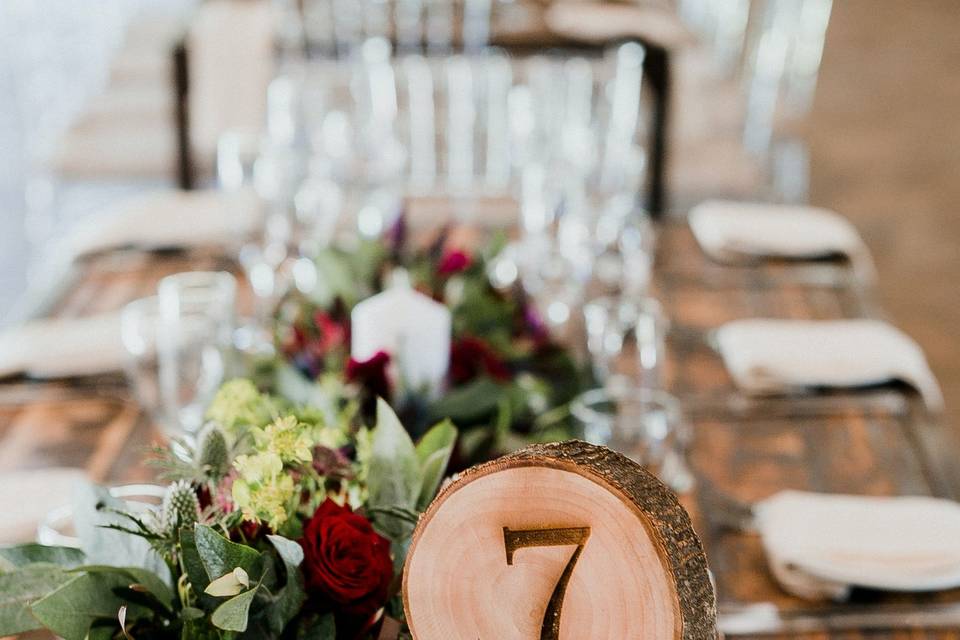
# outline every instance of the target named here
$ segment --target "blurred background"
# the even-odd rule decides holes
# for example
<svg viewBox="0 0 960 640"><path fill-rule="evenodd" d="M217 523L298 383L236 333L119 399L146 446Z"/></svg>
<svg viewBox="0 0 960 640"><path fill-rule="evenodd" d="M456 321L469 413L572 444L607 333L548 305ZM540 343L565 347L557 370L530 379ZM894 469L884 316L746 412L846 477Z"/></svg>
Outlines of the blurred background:
<svg viewBox="0 0 960 640"><path fill-rule="evenodd" d="M798 130L809 155L809 184L803 200L840 211L857 225L878 262L880 305L924 348L947 396L953 424L960 422L960 342L955 337L960 311L954 278L960 270L960 226L954 209L960 196L960 128L955 117L960 100L960 80L955 73L960 47L955 31L960 21L960 4L952 0L843 0L833 4L814 101ZM5 0L0 6L0 287L0 324L8 325L25 313L25 294L41 286L46 267L58 258L43 249L79 218L116 198L128 185L77 189L68 196L51 176L51 162L69 131L83 138L76 130L79 118L93 131L105 125L96 121L98 95L125 70L113 66L117 50L164 38L164 20L143 20L143 15L175 16L192 3L167 0L100 0L93 4L66 0ZM137 138L137 124L122 123L131 133L117 139L144 165L154 162L154 140ZM165 87L146 88L140 98L118 98L145 101L142 111L168 113L172 106ZM671 208L682 208L694 200L681 180L669 183L674 195ZM136 188L167 169L145 166ZM674 165L683 163L683 134L671 150ZM150 65L148 46L144 45L143 65ZM678 110L699 108L686 101ZM134 22L143 33L127 32ZM683 112L672 120L682 127ZM169 151L171 139L158 143Z"/></svg>

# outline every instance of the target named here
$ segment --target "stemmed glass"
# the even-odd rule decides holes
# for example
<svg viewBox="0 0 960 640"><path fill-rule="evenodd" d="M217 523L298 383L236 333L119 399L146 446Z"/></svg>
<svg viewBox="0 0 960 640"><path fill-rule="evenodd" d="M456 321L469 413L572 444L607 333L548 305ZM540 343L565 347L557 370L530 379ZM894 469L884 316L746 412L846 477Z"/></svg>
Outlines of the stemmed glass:
<svg viewBox="0 0 960 640"><path fill-rule="evenodd" d="M232 343L235 320L236 281L230 274L223 272L193 272L173 275L163 279L158 286L159 322L157 342L160 400L168 429L174 433L194 435L202 426L204 412L232 367Z"/></svg>
<svg viewBox="0 0 960 640"><path fill-rule="evenodd" d="M664 368L666 356L666 336L668 329L668 322L658 301L650 297L630 298L611 297L598 298L590 301L584 307L588 349L590 353L595 378L602 384L607 384L627 376L639 387L650 389L662 389L664 381ZM624 356L632 350L633 359Z"/></svg>
<svg viewBox="0 0 960 640"><path fill-rule="evenodd" d="M125 373L138 404L159 422L165 422L161 408L157 340L160 323L160 306L157 296L152 296L133 301L126 305L121 313L121 338L126 352Z"/></svg>
<svg viewBox="0 0 960 640"><path fill-rule="evenodd" d="M682 415L678 401L667 393L624 384L605 389L591 390L577 397L571 404L571 412L581 429L584 439L592 443L607 446L624 454L647 468L678 493L688 492L693 486L694 478L685 460L686 451L691 436L689 427Z"/></svg>

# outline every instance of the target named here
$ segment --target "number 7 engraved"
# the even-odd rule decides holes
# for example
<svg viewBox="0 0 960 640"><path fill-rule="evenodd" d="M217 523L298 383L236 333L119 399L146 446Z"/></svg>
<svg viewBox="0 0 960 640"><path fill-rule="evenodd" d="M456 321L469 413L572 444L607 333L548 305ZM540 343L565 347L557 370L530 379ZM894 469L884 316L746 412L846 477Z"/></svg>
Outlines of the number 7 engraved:
<svg viewBox="0 0 960 640"><path fill-rule="evenodd" d="M533 547L577 545L576 549L570 558L563 572L559 578L546 608L541 628L540 640L559 640L561 611L566 589L573 571L590 535L590 527L519 530L512 530L507 527L503 527L504 540L507 564L512 567L514 553L519 549Z"/></svg>

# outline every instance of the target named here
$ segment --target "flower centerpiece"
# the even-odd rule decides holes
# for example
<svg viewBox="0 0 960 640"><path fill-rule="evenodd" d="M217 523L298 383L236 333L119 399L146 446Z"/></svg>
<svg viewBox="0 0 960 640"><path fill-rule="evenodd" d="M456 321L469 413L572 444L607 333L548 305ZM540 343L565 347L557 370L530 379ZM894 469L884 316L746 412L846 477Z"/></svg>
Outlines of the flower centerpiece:
<svg viewBox="0 0 960 640"><path fill-rule="evenodd" d="M208 411L209 422L193 447L184 442L155 449L155 461L170 484L160 506L135 509L100 490L74 507L81 548L28 545L0 549L0 637L45 627L66 640L119 639L309 638L319 640L353 640L387 635L384 627L399 630L403 612L398 594L406 546L418 516L438 491L458 434L449 421L431 427L416 446L386 401L376 402L374 427L363 426L355 403L332 407L300 405L260 392L249 380L239 379L224 384Z"/></svg>
<svg viewBox="0 0 960 640"><path fill-rule="evenodd" d="M322 387L335 387L369 408L374 397L386 398L415 435L440 418L451 418L462 430L455 463L465 464L500 455L534 441L554 441L569 437L566 404L589 383L568 350L552 339L535 306L518 283L501 289L494 287L488 274L504 244L499 238L477 253L458 246L448 229L426 246L410 248L401 219L384 240L362 241L355 246L327 248L316 257L317 287L308 294L297 293L287 298L277 309L275 333L278 361L273 364L280 394L311 395L303 381L316 381ZM411 288L450 309L452 329L446 370L439 388L426 389L406 381L396 353L383 349L360 359L351 356L351 317L358 304L384 291L399 268Z"/></svg>

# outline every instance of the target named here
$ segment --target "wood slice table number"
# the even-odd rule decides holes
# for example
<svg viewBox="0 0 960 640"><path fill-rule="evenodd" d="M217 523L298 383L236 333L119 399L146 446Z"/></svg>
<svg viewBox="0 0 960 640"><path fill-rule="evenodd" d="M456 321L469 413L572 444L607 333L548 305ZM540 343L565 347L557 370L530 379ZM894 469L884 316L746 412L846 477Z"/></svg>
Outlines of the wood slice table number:
<svg viewBox="0 0 960 640"><path fill-rule="evenodd" d="M407 620L415 640L713 640L717 637L715 599L702 546L687 515L672 493L652 475L627 458L602 447L575 441L549 445L537 445L467 471L442 491L418 523L406 561L403 596Z"/></svg>

